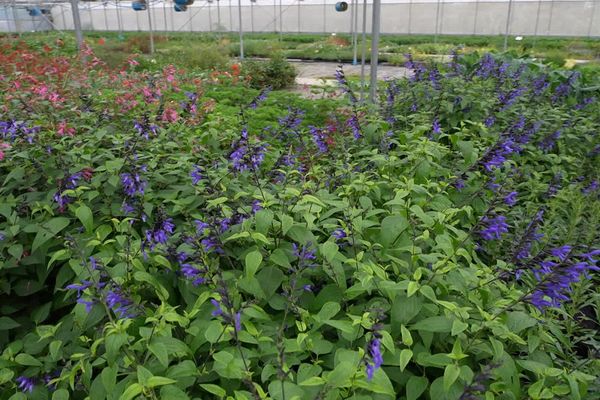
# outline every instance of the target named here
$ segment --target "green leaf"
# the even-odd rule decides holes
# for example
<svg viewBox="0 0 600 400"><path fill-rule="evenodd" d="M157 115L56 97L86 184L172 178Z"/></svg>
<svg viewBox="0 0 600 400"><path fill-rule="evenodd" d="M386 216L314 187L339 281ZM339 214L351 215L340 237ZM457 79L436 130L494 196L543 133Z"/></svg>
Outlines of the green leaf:
<svg viewBox="0 0 600 400"><path fill-rule="evenodd" d="M526 329L534 326L539 322L533 318L529 315L524 312L520 311L515 311L507 313L507 317L506 324L507 328L513 333L517 334Z"/></svg>
<svg viewBox="0 0 600 400"><path fill-rule="evenodd" d="M204 335L209 343L215 343L219 340L223 339L224 335L224 328L222 324L218 320L213 320L208 323L205 329Z"/></svg>
<svg viewBox="0 0 600 400"><path fill-rule="evenodd" d="M163 367L168 367L169 363L169 357L167 349L165 345L161 343L155 341L151 341L148 345L149 350L158 360Z"/></svg>
<svg viewBox="0 0 600 400"><path fill-rule="evenodd" d="M517 360L516 362L524 369L533 372L537 375L543 375L544 372L547 367L548 366L544 364L539 362L528 360Z"/></svg>
<svg viewBox="0 0 600 400"><path fill-rule="evenodd" d="M227 393L223 388L217 385L213 384L200 384L199 386L208 392L217 396L220 398L225 397Z"/></svg>
<svg viewBox="0 0 600 400"><path fill-rule="evenodd" d="M8 330L21 326L21 325L9 317L3 316L4 317L0 317L0 331Z"/></svg>
<svg viewBox="0 0 600 400"><path fill-rule="evenodd" d="M274 217L272 212L268 210L263 209L258 211L255 215L256 226L256 230L261 233L266 234L269 230L271 226Z"/></svg>
<svg viewBox="0 0 600 400"><path fill-rule="evenodd" d="M178 364L174 365L168 369L166 376L172 379L178 380L182 378L196 376L199 372L198 368L193 361L189 360L184 360Z"/></svg>
<svg viewBox="0 0 600 400"><path fill-rule="evenodd" d="M323 306L317 315L318 320L322 321L329 320L332 318L340 311L341 307L339 303L333 302L328 302L323 305Z"/></svg>
<svg viewBox="0 0 600 400"><path fill-rule="evenodd" d="M420 398L427 388L429 382L427 378L419 376L411 376L408 381L406 385L406 400L415 400Z"/></svg>
<svg viewBox="0 0 600 400"><path fill-rule="evenodd" d="M339 251L339 246L335 243L331 241L327 241L321 245L321 252L327 261L330 263L334 260Z"/></svg>
<svg viewBox="0 0 600 400"><path fill-rule="evenodd" d="M118 334L113 334L106 337L105 341L106 353L106 357L109 365L113 365L120 354L120 348L128 342L128 335L124 333L116 333Z"/></svg>
<svg viewBox="0 0 600 400"><path fill-rule="evenodd" d="M93 231L93 215L91 209L86 205L82 205L77 208L77 209L75 213L77 217L81 222L87 232L89 233Z"/></svg>
<svg viewBox="0 0 600 400"><path fill-rule="evenodd" d="M8 382L14 377L15 373L15 372L8 369L1 369L0 372L0 385L2 385L7 382Z"/></svg>
<svg viewBox="0 0 600 400"><path fill-rule="evenodd" d="M432 227L435 223L434 219L423 211L421 207L417 205L414 205L410 207L410 209L427 227Z"/></svg>
<svg viewBox="0 0 600 400"><path fill-rule="evenodd" d="M450 388L454 383L457 379L460 374L460 368L458 365L454 364L450 364L446 366L444 373L443 386L444 384L444 391L447 392L451 389Z"/></svg>
<svg viewBox="0 0 600 400"><path fill-rule="evenodd" d="M294 219L288 215L283 214L279 216L281 223L282 234L285 235L293 225L294 223Z"/></svg>
<svg viewBox="0 0 600 400"><path fill-rule="evenodd" d="M34 253L36 250L42 246L47 242L54 237L54 235L48 231L41 227L40 227L33 241L31 249Z"/></svg>
<svg viewBox="0 0 600 400"><path fill-rule="evenodd" d="M356 370L356 364L345 361L340 363L327 375L326 380L330 386L335 388L348 386L350 378L355 374Z"/></svg>
<svg viewBox="0 0 600 400"><path fill-rule="evenodd" d="M406 346L412 346L413 344L413 339L411 334L409 330L403 325L401 325L401 329L402 341Z"/></svg>
<svg viewBox="0 0 600 400"><path fill-rule="evenodd" d="M55 235L61 231L65 228L70 224L70 220L68 218L62 217L55 217L57 218L53 218L45 224L44 224L53 235Z"/></svg>
<svg viewBox="0 0 600 400"><path fill-rule="evenodd" d="M579 392L579 385L577 381L571 374L567 374L566 377L569 384L570 390L570 396L572 400L581 400L581 396Z"/></svg>
<svg viewBox="0 0 600 400"><path fill-rule="evenodd" d="M183 390L178 387L174 385L166 385L161 387L160 392L159 399L169 399L186 400L190 400L190 398Z"/></svg>
<svg viewBox="0 0 600 400"><path fill-rule="evenodd" d="M161 301L166 302L169 297L169 293L159 281L152 275L144 271L136 271L134 274L134 279L139 282L145 282L151 285L155 290L157 295Z"/></svg>
<svg viewBox="0 0 600 400"><path fill-rule="evenodd" d="M382 245L387 248L393 245L394 243L405 230L409 227L409 222L402 216L398 215L389 216L384 218L381 224L381 229L380 240Z"/></svg>
<svg viewBox="0 0 600 400"><path fill-rule="evenodd" d="M317 386L325 384L327 382L321 377L317 376L313 376L299 383L300 386Z"/></svg>
<svg viewBox="0 0 600 400"><path fill-rule="evenodd" d="M300 202L301 203L305 203L307 202L315 204L323 208L324 208L328 207L320 200L316 197L312 195L306 194L306 196L305 194Z"/></svg>
<svg viewBox="0 0 600 400"><path fill-rule="evenodd" d="M246 255L245 260L245 266L246 266L245 270L246 276L250 277L254 277L255 274L259 268L260 264L262 263L263 257L261 253L257 250L254 250Z"/></svg>
<svg viewBox="0 0 600 400"><path fill-rule="evenodd" d="M403 349L400 353L400 370L403 371L408 363L409 363L411 358L412 358L413 354L412 350L408 349Z"/></svg>
<svg viewBox="0 0 600 400"><path fill-rule="evenodd" d="M408 284L407 291L407 297L409 297L409 298L415 293L418 291L420 286L418 282L412 281L411 280Z"/></svg>
<svg viewBox="0 0 600 400"><path fill-rule="evenodd" d="M398 327L394 330L397 332L401 324L407 324L420 313L423 305L423 299L419 296L412 296L409 298L399 295L394 298L391 312L392 324Z"/></svg>
<svg viewBox="0 0 600 400"><path fill-rule="evenodd" d="M55 261L59 261L69 259L71 256L71 251L68 249L61 249L55 252L54 252L48 264L47 268L49 269L53 265Z"/></svg>
<svg viewBox="0 0 600 400"><path fill-rule="evenodd" d="M454 320L452 324L451 335L455 336L467 329L469 325L459 320Z"/></svg>
<svg viewBox="0 0 600 400"><path fill-rule="evenodd" d="M117 367L106 367L102 370L101 374L101 378L102 384L107 391L112 391L116 383L117 369Z"/></svg>
<svg viewBox="0 0 600 400"><path fill-rule="evenodd" d="M529 397L530 395L533 400L542 398L541 393L544 388L545 381L546 380L543 379L539 380L533 384L528 388L528 391Z"/></svg>
<svg viewBox="0 0 600 400"><path fill-rule="evenodd" d="M143 386L148 386L147 382L153 375L149 370L144 367L138 364L137 368L137 372L138 382Z"/></svg>
<svg viewBox="0 0 600 400"><path fill-rule="evenodd" d="M142 393L143 389L143 387L138 383L134 383L127 387L127 388L120 397L119 400L131 400Z"/></svg>
<svg viewBox="0 0 600 400"><path fill-rule="evenodd" d="M59 389L55 391L52 396L52 400L69 400L69 392L65 389Z"/></svg>
<svg viewBox="0 0 600 400"><path fill-rule="evenodd" d="M279 269L272 267L267 266L261 269L257 275L257 279L259 280L261 287L264 292L267 299L269 299L273 295L284 280L284 274Z"/></svg>
<svg viewBox="0 0 600 400"><path fill-rule="evenodd" d="M25 353L20 353L22 354L18 354L15 358L15 362L21 365L30 366L36 366L41 367L43 364L36 358L29 354Z"/></svg>
<svg viewBox="0 0 600 400"><path fill-rule="evenodd" d="M287 268L291 268L291 265L287 255L284 250L278 248L274 250L271 254L269 258L270 261L277 265Z"/></svg>
<svg viewBox="0 0 600 400"><path fill-rule="evenodd" d="M177 381L166 377L158 376L151 376L147 381L147 386L150 388L172 384L176 383Z"/></svg>
<svg viewBox="0 0 600 400"><path fill-rule="evenodd" d="M303 400L308 398L305 393L303 389L299 386L289 381L283 381L283 386L280 380L274 380L269 383L268 388L269 393L272 400ZM253 398L251 394L248 394L246 398L249 400ZM269 398L265 396L261 398Z"/></svg>
<svg viewBox="0 0 600 400"><path fill-rule="evenodd" d="M417 322L412 326L412 330L420 330L430 332L450 332L452 327L453 321L443 316L433 316L435 317L430 317Z"/></svg>

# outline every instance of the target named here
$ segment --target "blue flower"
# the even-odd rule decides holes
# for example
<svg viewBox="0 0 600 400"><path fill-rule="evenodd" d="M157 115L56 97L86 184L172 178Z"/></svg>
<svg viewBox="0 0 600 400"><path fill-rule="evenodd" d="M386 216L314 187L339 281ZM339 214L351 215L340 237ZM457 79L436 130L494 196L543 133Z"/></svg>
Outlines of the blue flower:
<svg viewBox="0 0 600 400"><path fill-rule="evenodd" d="M272 89L271 87L267 87L262 89L256 97L252 100L248 106L248 107L252 109L256 109L260 103L264 102L271 91Z"/></svg>
<svg viewBox="0 0 600 400"><path fill-rule="evenodd" d="M114 284L113 288L107 291L105 300L108 307L120 318L134 318L137 314L135 309L136 307L132 300L125 295L120 287Z"/></svg>
<svg viewBox="0 0 600 400"><path fill-rule="evenodd" d="M306 245L299 246L295 243L292 244L294 250L293 252L294 256L298 257L301 261L315 260L316 258L316 250L314 249L309 249L310 243Z"/></svg>
<svg viewBox="0 0 600 400"><path fill-rule="evenodd" d="M156 223L153 229L146 230L145 235L145 245L148 245L151 250L158 244L166 244L169 237L173 234L175 226L171 218L167 218L163 220Z"/></svg>
<svg viewBox="0 0 600 400"><path fill-rule="evenodd" d="M504 203L511 207L515 205L517 201L517 197L518 193L515 191L513 191L504 197Z"/></svg>
<svg viewBox="0 0 600 400"><path fill-rule="evenodd" d="M328 147L324 140L326 139L326 137L324 133L319 129L313 126L310 126L309 129L311 135L313 139L313 141L317 147L319 151L319 152L324 153L328 151Z"/></svg>
<svg viewBox="0 0 600 400"><path fill-rule="evenodd" d="M441 131L441 126L438 116L434 117L432 125L432 133L435 134L439 134L443 131Z"/></svg>
<svg viewBox="0 0 600 400"><path fill-rule="evenodd" d="M210 225L200 220L195 220L194 222L196 229L197 234L199 235L203 235L205 232L205 230L210 228Z"/></svg>
<svg viewBox="0 0 600 400"><path fill-rule="evenodd" d="M550 252L551 255L558 258L561 262L565 260L570 253L572 249L572 246L566 245L565 245L558 248L551 249Z"/></svg>
<svg viewBox="0 0 600 400"><path fill-rule="evenodd" d="M538 283L527 300L536 307L541 310L550 307L559 307L565 301L569 300L568 292L571 293L571 285L580 281L582 275L589 277L589 271L600 271L600 268L593 263L585 261L570 263L541 263L540 268L533 271ZM560 255L564 254L561 247Z"/></svg>
<svg viewBox="0 0 600 400"><path fill-rule="evenodd" d="M23 376L20 376L16 378L17 385L18 383L18 388L23 392L29 392L29 393L33 392L34 388L36 384L36 378L32 378Z"/></svg>
<svg viewBox="0 0 600 400"><path fill-rule="evenodd" d="M129 173L122 173L120 176L124 191L126 195L132 197L137 194L143 195L148 182L144 180L140 176L137 172L133 174Z"/></svg>
<svg viewBox="0 0 600 400"><path fill-rule="evenodd" d="M332 234L332 236L338 240L340 240L346 237L347 235L345 231L343 229L339 228L335 230L334 230Z"/></svg>
<svg viewBox="0 0 600 400"><path fill-rule="evenodd" d="M184 277L191 280L193 285L196 286L202 284L207 280L202 276L205 272L195 267L188 263L183 263L185 264L181 264L181 271Z"/></svg>
<svg viewBox="0 0 600 400"><path fill-rule="evenodd" d="M482 219L482 224L486 227L479 232L479 233L483 239L488 240L501 239L502 234L508 232L508 224L506 224L506 219L504 216L500 216L490 217L484 216Z"/></svg>
<svg viewBox="0 0 600 400"><path fill-rule="evenodd" d="M219 316L224 314L222 307L221 309L221 304L215 299L211 299L211 302L212 304L216 309L211 312L211 315L214 317Z"/></svg>
<svg viewBox="0 0 600 400"><path fill-rule="evenodd" d="M202 169L198 165L194 165L190 175L192 179L192 183L193 185L197 185L203 178L201 174L202 173Z"/></svg>
<svg viewBox="0 0 600 400"><path fill-rule="evenodd" d="M234 326L236 331L239 332L242 330L241 321L241 311L240 313L239 311L235 313L234 318Z"/></svg>
<svg viewBox="0 0 600 400"><path fill-rule="evenodd" d="M366 371L367 373L367 379L368 381L372 380L375 371L380 368L383 363L383 359L381 351L380 342L380 338L374 337L370 342L368 348L368 353L371 359L371 363L367 363Z"/></svg>

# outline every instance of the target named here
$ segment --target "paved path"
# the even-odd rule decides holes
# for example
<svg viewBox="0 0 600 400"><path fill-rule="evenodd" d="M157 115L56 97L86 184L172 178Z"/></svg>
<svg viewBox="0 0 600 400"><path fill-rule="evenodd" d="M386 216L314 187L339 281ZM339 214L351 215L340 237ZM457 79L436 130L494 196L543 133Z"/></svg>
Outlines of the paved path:
<svg viewBox="0 0 600 400"><path fill-rule="evenodd" d="M297 68L298 74L296 80L297 85L322 86L335 86L335 71L340 63L328 62L308 62L292 61L292 64ZM386 65L380 65L378 68L378 79L407 77L409 72L406 68ZM360 76L361 65L343 64L343 70L347 76ZM367 80L369 79L370 69L370 65L365 65L365 75Z"/></svg>

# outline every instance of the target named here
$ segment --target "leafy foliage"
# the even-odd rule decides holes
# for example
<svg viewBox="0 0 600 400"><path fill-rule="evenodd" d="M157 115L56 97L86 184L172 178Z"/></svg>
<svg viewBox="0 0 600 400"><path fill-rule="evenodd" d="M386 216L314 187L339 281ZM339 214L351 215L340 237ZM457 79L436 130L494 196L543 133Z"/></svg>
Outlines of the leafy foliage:
<svg viewBox="0 0 600 400"><path fill-rule="evenodd" d="M454 60L448 65L425 65L409 60L412 78L387 84L376 107L358 103L341 70L337 77L351 102L303 110L292 107L300 100L249 90L235 73L217 74L203 80L171 66L154 72L137 72L135 59L122 71L109 70L86 48L84 62L61 55L60 46L41 52L6 43L2 55L2 88L0 223L0 308L0 399L82 399L187 398L278 399L510 399L585 398L598 393L598 310L597 275L600 219L598 105L575 76L492 58Z"/></svg>

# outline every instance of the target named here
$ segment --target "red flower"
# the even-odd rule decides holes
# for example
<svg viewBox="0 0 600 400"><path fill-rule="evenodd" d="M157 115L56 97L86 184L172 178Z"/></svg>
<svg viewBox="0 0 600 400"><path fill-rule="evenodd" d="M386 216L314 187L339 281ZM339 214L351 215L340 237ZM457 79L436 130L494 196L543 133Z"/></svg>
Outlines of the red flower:
<svg viewBox="0 0 600 400"><path fill-rule="evenodd" d="M84 179L84 180L89 181L90 181L93 176L94 171L92 168L88 167L85 167L81 172Z"/></svg>

